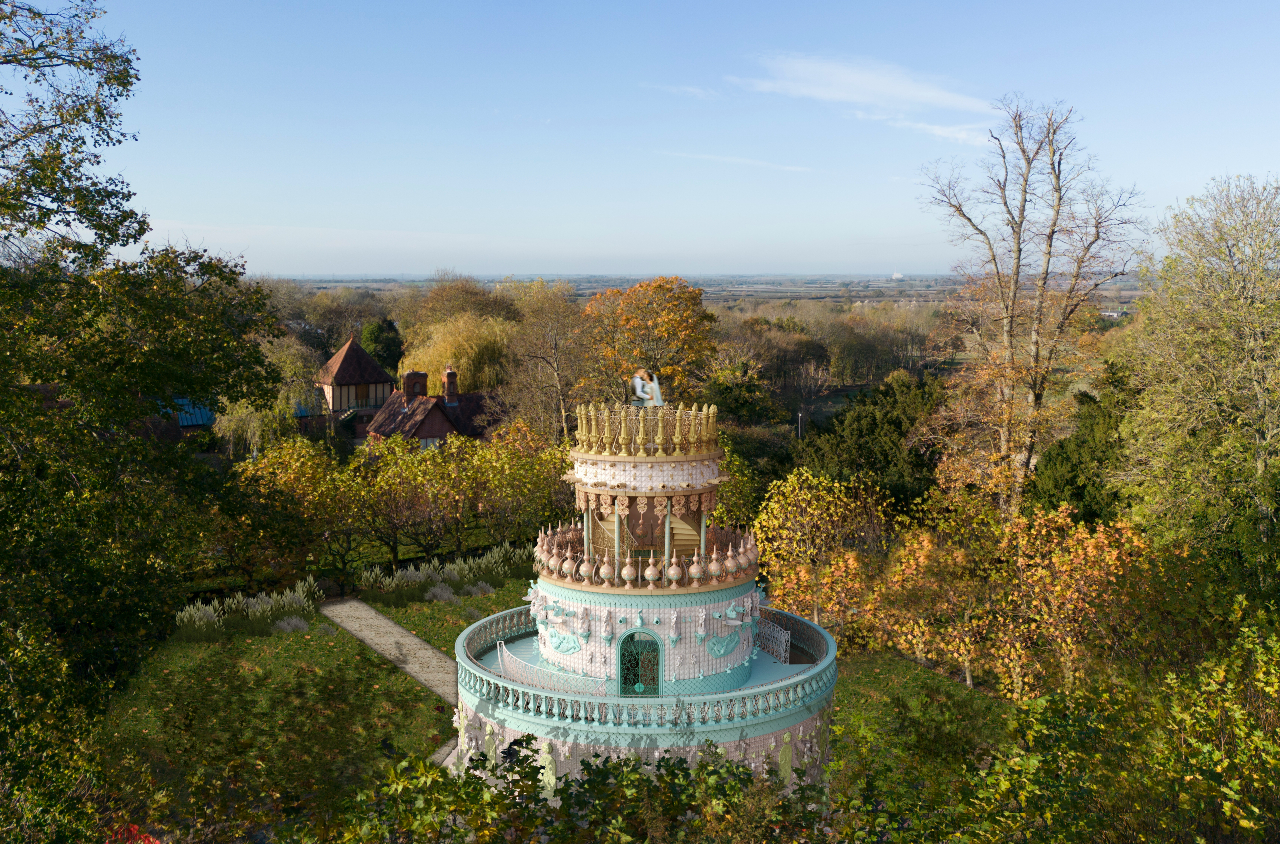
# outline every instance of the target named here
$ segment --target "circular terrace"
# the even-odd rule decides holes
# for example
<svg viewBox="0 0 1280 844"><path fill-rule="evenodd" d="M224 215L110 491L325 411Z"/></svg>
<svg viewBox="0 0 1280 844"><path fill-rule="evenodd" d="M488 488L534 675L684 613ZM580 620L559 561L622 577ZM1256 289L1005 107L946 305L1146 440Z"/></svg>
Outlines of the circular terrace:
<svg viewBox="0 0 1280 844"><path fill-rule="evenodd" d="M664 693L661 639L646 631L624 631L615 644L618 662L612 676L596 677L571 673L541 657L537 642L538 620L526 606L485 618L466 629L456 641L459 699L460 761L481 750L493 761L509 741L530 733L553 745L546 753L571 764L598 755L683 756L693 762L706 741L713 741L730 757L761 769L772 765L789 777L792 767L815 771L826 751L826 712L836 681L836 643L824 629L802 618L767 607L759 607L760 626L766 632L748 658L749 667L734 688L699 694Z"/></svg>

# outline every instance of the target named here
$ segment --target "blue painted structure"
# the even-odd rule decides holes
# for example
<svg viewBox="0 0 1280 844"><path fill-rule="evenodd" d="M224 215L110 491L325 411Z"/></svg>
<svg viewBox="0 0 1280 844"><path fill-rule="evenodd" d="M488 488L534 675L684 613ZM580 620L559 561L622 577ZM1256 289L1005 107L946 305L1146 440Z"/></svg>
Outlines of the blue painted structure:
<svg viewBox="0 0 1280 844"><path fill-rule="evenodd" d="M806 635L797 637L811 645L820 641L823 652L815 662L796 674L764 684L699 695L664 694L654 697L593 696L549 690L513 681L484 666L481 658L501 640L512 641L537 634L537 627L526 606L483 619L467 628L455 642L460 703L483 721L519 735L524 733L576 745L602 745L621 749L694 748L709 740L721 745L783 732L818 716L830 702L837 676L835 640L823 629L797 616L766 608L761 615Z"/></svg>

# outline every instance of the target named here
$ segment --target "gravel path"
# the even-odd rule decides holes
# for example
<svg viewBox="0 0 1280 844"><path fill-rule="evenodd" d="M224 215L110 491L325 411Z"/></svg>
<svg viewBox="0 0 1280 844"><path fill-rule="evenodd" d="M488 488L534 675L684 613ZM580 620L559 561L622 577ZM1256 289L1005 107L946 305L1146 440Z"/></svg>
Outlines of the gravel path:
<svg viewBox="0 0 1280 844"><path fill-rule="evenodd" d="M346 598L319 605L320 612L452 705L457 706L457 667L455 661L357 598ZM432 757L434 763L443 764L456 747L457 741L456 737L442 745Z"/></svg>

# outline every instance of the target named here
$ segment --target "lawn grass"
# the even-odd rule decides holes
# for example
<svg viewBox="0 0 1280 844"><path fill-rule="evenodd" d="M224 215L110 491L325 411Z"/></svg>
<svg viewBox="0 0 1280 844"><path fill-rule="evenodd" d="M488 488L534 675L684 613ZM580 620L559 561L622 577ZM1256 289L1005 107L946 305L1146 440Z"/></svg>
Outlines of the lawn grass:
<svg viewBox="0 0 1280 844"><path fill-rule="evenodd" d="M454 659L456 639L466 628L477 620L502 611L522 606L529 587L529 578L513 578L508 580L492 594L480 596L459 596L457 603L447 601L415 602L403 607L378 605L376 595L363 596L372 606L450 657Z"/></svg>
<svg viewBox="0 0 1280 844"><path fill-rule="evenodd" d="M165 805L153 820L164 825L222 830L226 837L294 816L329 811L405 753L429 755L454 734L452 707L346 632L316 614L307 618L309 630L263 636L229 633L214 643L170 640L155 651L132 681L116 695L97 742L117 770L150 779Z"/></svg>

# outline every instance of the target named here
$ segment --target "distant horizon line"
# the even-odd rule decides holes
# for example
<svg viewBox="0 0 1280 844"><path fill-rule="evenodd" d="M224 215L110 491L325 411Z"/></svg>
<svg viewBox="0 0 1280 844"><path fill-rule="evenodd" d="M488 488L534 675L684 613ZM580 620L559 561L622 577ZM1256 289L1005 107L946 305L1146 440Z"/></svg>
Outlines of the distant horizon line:
<svg viewBox="0 0 1280 844"><path fill-rule="evenodd" d="M956 278L955 273L894 273L746 273L682 274L678 276L687 280L781 279L792 280L863 280L886 279L891 280ZM457 273L456 277L471 278L481 281L499 281L510 279L521 281L544 280L634 279L641 280L659 277L657 273L539 273L503 274ZM314 281L432 281L438 279L435 274L401 273L397 274L327 274L305 273L288 274L280 273L250 273L248 277L287 280Z"/></svg>

